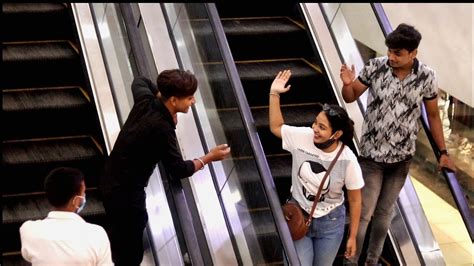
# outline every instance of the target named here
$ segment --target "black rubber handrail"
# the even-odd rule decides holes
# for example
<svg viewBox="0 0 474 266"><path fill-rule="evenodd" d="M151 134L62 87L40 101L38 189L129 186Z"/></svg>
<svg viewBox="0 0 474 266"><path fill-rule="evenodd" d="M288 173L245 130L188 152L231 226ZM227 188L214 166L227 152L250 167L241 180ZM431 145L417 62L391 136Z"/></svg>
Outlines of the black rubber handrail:
<svg viewBox="0 0 474 266"><path fill-rule="evenodd" d="M474 219L472 214L469 208L467 200L467 196L460 185L455 173L450 170L446 168L442 168L442 173L448 184L461 216L470 236L472 242L474 242ZM393 30L387 16L386 15L381 4L379 3L371 3L372 7L376 17L382 30L385 37ZM440 157L440 152L439 148L435 142L430 130L426 110L423 102L420 119L433 151L438 161Z"/></svg>
<svg viewBox="0 0 474 266"><path fill-rule="evenodd" d="M210 23L216 38L219 49L223 58L223 64L229 76L230 82L234 91L245 129L248 135L249 139L255 158L257 167L260 173L262 183L272 212L276 223L276 227L282 241L283 248L288 258L291 265L299 265L299 260L297 256L293 241L289 232L286 220L284 218L280 201L277 194L275 185L260 141L257 132L255 124L237 69L226 38L225 34L215 3L207 3L206 5L208 12Z"/></svg>

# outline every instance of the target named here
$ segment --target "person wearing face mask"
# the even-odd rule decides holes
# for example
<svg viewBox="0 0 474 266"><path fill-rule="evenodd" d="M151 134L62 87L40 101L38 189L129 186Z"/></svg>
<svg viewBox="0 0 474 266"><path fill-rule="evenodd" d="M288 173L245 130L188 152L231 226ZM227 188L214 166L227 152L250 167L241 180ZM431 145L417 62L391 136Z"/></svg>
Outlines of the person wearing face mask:
<svg viewBox="0 0 474 266"><path fill-rule="evenodd" d="M291 85L285 86L291 75L291 70L285 70L278 73L271 86L269 104L269 119L270 129L273 134L282 140L282 147L291 153L293 162L292 173L291 201L296 201L302 209L308 216L315 200L318 200L308 232L302 239L294 241L295 246L301 265L332 265L342 241L344 234L346 212L343 186L347 189L349 207L350 221L348 236L345 248L345 257L353 256L357 250L356 239L360 216L361 206L361 189L364 185L361 169L358 163L357 158L350 148L344 146L352 143L353 133L353 122L348 116L345 110L339 106L317 103L315 107L315 119L312 126L298 127L285 124L280 106L280 94L287 92ZM320 184L328 168L341 148L342 151L324 183ZM317 190L322 185L322 192L320 198L316 199Z"/></svg>
<svg viewBox="0 0 474 266"><path fill-rule="evenodd" d="M21 252L24 259L34 265L113 265L109 240L105 230L101 226L86 222L79 214L85 206L86 202L84 175L79 169L65 167L60 167L51 171L45 179L44 188L49 202L53 208L44 219L24 222L20 228Z"/></svg>

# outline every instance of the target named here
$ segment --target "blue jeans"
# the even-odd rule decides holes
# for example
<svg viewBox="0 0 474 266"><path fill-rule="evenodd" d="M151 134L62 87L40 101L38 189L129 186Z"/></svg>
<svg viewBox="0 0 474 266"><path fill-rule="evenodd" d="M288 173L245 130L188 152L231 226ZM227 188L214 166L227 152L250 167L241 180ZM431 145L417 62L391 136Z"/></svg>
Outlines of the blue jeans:
<svg viewBox="0 0 474 266"><path fill-rule="evenodd" d="M381 163L365 158L359 158L359 163L361 167L365 183L365 185L362 189L362 202L361 217L357 237L357 253L354 257L350 258L350 262L357 263L362 249L369 222L372 221L367 252L366 262L368 265L377 263L382 252L385 239L393 217L394 204L398 198L399 194L405 183L411 161L411 159L395 163Z"/></svg>
<svg viewBox="0 0 474 266"><path fill-rule="evenodd" d="M313 219L307 234L301 239L294 242L298 257L302 266L316 265L321 266L332 265L336 256L344 235L345 215L346 215L344 203L342 204L323 217Z"/></svg>

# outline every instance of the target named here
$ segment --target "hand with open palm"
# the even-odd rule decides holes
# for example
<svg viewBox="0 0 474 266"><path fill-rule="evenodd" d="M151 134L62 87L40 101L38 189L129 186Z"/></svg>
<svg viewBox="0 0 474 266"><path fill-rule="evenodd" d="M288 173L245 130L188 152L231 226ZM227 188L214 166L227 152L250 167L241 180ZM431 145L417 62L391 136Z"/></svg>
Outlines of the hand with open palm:
<svg viewBox="0 0 474 266"><path fill-rule="evenodd" d="M278 94L287 92L290 89L291 85L289 85L285 87L285 85L288 81L291 75L291 70L282 70L284 71L279 71L272 84L270 93Z"/></svg>

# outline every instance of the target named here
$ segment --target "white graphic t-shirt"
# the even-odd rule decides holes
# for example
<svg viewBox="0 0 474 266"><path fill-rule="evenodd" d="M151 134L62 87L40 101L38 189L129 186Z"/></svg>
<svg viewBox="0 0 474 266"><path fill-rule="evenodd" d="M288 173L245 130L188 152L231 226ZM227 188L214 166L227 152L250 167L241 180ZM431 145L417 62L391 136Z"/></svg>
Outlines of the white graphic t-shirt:
<svg viewBox="0 0 474 266"><path fill-rule="evenodd" d="M326 171L339 150L342 144L341 142L333 152L327 153L315 147L313 140L314 134L312 127L296 127L287 125L283 125L281 129L282 139L282 148L292 153L292 196L306 212L310 212L319 187ZM361 169L358 163L355 155L350 148L345 147L337 161L323 186L320 199L313 215L314 219L325 215L344 202L343 186L350 190L361 189L364 185Z"/></svg>

